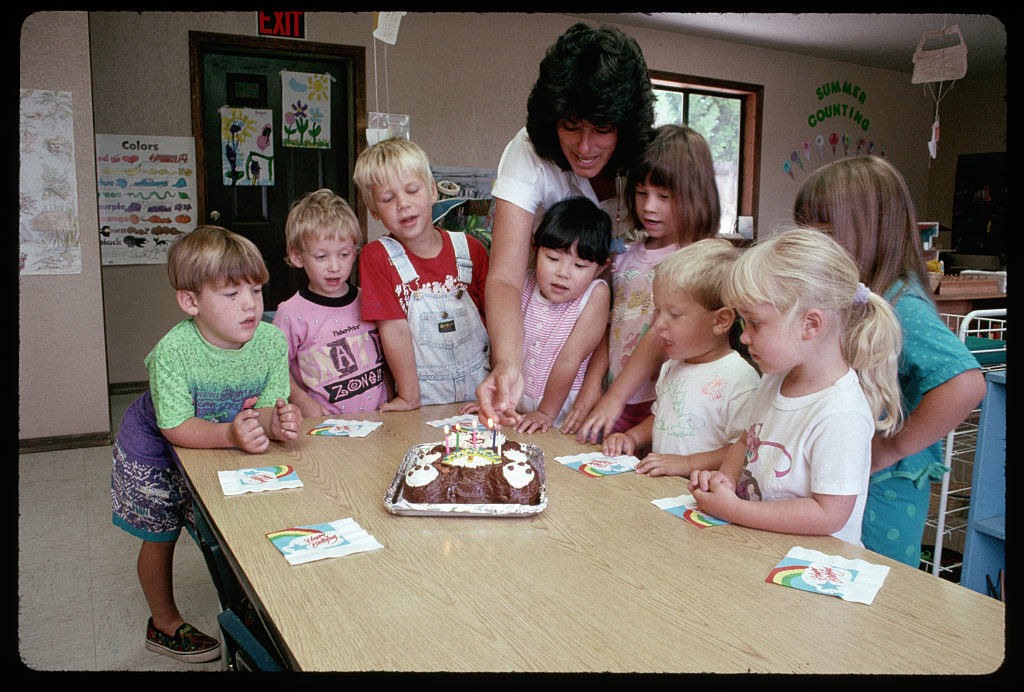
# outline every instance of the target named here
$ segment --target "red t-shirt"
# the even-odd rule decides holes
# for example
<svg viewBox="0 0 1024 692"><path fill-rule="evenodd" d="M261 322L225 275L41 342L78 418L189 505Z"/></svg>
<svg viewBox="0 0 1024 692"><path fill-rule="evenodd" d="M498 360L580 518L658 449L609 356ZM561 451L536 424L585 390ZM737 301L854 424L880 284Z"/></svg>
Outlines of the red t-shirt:
<svg viewBox="0 0 1024 692"><path fill-rule="evenodd" d="M361 318L366 321L376 321L407 318L406 306L408 298L414 290L442 293L456 290L460 288L467 289L484 321L484 289L489 259L486 249L479 240L467 234L466 238L473 267L472 278L469 286L459 281L454 249L451 239L446 231L440 231L442 235L442 249L435 258L422 258L406 250L406 254L420 278L409 285L403 285L397 270L392 264L384 245L378 240L368 243L360 253L359 262Z"/></svg>

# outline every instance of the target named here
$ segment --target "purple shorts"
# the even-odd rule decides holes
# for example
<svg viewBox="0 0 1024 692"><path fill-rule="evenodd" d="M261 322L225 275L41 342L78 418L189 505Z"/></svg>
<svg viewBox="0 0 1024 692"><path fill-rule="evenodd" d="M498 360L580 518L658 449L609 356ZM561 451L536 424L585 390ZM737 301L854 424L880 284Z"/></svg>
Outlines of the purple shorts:
<svg viewBox="0 0 1024 692"><path fill-rule="evenodd" d="M143 540L157 542L176 541L183 526L192 534L194 530L194 519L191 495L179 470L174 466L160 467L134 459L125 452L118 439L114 441L113 462L111 478L111 494L114 525Z"/></svg>

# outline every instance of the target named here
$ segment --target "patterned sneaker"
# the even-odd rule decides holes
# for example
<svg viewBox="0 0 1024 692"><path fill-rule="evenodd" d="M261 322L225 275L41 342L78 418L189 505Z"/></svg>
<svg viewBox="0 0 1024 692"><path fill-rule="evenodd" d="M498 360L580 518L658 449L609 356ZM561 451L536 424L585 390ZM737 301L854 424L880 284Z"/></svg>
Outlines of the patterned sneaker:
<svg viewBox="0 0 1024 692"><path fill-rule="evenodd" d="M151 617L147 623L146 648L152 651L166 655L181 661L197 663L215 660L220 657L220 643L215 639L205 634L186 623L180 626L173 637L166 634L154 626Z"/></svg>

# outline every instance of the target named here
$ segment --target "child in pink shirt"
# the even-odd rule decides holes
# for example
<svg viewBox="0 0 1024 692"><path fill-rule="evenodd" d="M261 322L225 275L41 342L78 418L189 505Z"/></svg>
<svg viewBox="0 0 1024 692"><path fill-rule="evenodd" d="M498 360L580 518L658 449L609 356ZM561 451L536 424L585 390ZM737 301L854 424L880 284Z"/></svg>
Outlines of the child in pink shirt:
<svg viewBox="0 0 1024 692"><path fill-rule="evenodd" d="M387 400L383 349L376 324L360 320L360 290L348 282L357 255L360 232L358 220L345 200L330 190L322 189L308 194L293 205L285 224L287 260L293 266L304 268L309 284L278 306L272 322L285 333L288 342L291 383L290 401L298 405L306 417L374 411Z"/></svg>

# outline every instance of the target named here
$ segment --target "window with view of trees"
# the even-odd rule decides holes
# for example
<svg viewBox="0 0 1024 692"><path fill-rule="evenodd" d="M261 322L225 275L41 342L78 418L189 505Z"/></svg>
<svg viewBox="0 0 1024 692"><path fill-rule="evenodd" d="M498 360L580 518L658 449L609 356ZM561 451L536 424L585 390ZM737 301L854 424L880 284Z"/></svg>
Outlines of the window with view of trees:
<svg viewBox="0 0 1024 692"><path fill-rule="evenodd" d="M756 225L762 86L650 71L655 94L655 126L671 123L688 125L705 137L711 149L721 204L721 233L735 233L737 216L752 216Z"/></svg>

